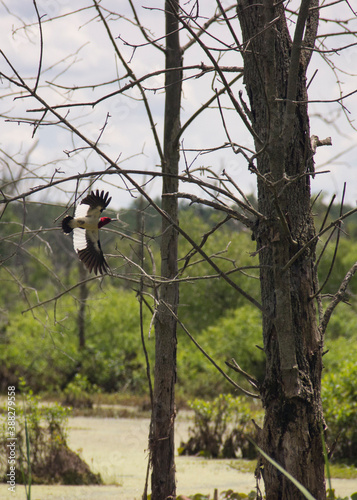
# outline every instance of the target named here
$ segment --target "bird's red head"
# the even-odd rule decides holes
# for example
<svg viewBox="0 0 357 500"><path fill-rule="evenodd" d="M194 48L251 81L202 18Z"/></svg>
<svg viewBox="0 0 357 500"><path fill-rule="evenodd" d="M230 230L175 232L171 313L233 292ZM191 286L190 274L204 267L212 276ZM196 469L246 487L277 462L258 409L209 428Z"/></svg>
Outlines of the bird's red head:
<svg viewBox="0 0 357 500"><path fill-rule="evenodd" d="M101 217L98 224L98 229L104 226L112 221L112 219L108 217Z"/></svg>

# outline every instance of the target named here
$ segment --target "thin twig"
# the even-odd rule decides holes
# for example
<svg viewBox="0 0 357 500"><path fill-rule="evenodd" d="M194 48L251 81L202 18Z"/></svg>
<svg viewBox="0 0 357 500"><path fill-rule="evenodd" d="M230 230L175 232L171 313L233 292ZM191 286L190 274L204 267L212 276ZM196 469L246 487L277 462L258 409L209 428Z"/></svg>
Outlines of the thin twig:
<svg viewBox="0 0 357 500"><path fill-rule="evenodd" d="M33 0L33 3L38 21L39 30L40 38L40 52L38 69L36 79L35 85L33 90L36 92L38 87L41 74L42 63L43 59L43 35L42 28L41 17L39 13L37 5L36 0Z"/></svg>
<svg viewBox="0 0 357 500"><path fill-rule="evenodd" d="M243 122L245 126L254 138L261 144L263 143L257 133L251 125L247 117L236 99L233 94L232 90L229 86L224 74L221 70L219 65L207 47L196 34L191 27L185 20L186 15L185 11L181 8L181 9L184 14L183 16L179 16L179 21L196 41L200 46L206 54L212 63L220 77L221 80L233 105Z"/></svg>
<svg viewBox="0 0 357 500"><path fill-rule="evenodd" d="M102 13L101 9L97 0L93 0L94 5L105 28L112 45L115 52L119 58L125 69L132 79L137 80L135 75L130 66L129 66L119 50L105 18ZM148 101L145 92L140 84L136 84L141 94L147 115L149 120L155 143L161 162L165 161L164 160L164 156L159 138L157 134L156 125L154 121Z"/></svg>
<svg viewBox="0 0 357 500"><path fill-rule="evenodd" d="M216 230L230 220L230 219L229 215L215 225L212 229L204 234L201 240L201 242L199 246L202 248L208 240L209 236L213 234ZM188 266L191 259L197 254L197 250L193 249L181 260L184 260L184 264L183 266L180 270L180 274L182 274Z"/></svg>
<svg viewBox="0 0 357 500"><path fill-rule="evenodd" d="M332 231L328 239L327 243L334 233L337 227L337 235L335 244L334 253L330 265L328 272L323 283L315 293L310 298L312 299L321 293L323 289L327 283L331 275L334 266L339 244L341 231L341 222L339 222ZM342 216L344 201L346 189L346 182L344 185L341 203L340 210L340 217ZM320 258L324 251L325 247L321 253ZM318 262L316 266L317 268Z"/></svg>
<svg viewBox="0 0 357 500"><path fill-rule="evenodd" d="M153 388L151 376L150 362L146 346L145 338L144 334L143 315L143 303L144 299L143 295L144 289L144 282L143 277L141 274L140 283L139 300L140 322L140 330L141 340L145 358L146 364L146 373L148 381L150 398L151 408L153 412L154 405ZM140 232L141 236L140 249L140 265L142 269L144 266L144 226L145 222L143 214L141 212L141 225ZM149 477L149 473L151 465L151 453L149 453L143 496L142 498L145 499L147 498L148 485ZM150 434L151 436L151 429Z"/></svg>
<svg viewBox="0 0 357 500"><path fill-rule="evenodd" d="M231 368L238 373L239 373L244 376L249 383L257 390L260 391L260 385L257 379L246 372L240 367L234 358L232 358L231 362L227 361L225 362L227 366Z"/></svg>
<svg viewBox="0 0 357 500"><path fill-rule="evenodd" d="M346 291L349 284L354 275L357 271L357 262L350 268L350 269L345 276L336 294L334 295L332 300L326 309L319 327L320 331L322 335L325 333L326 329L332 314L334 310L341 301L345 300L346 295Z"/></svg>
<svg viewBox="0 0 357 500"><path fill-rule="evenodd" d="M241 223L250 228L254 226L254 221L251 220L234 210L230 208L219 203L213 202L209 200L203 199L189 193L169 193L164 196L171 196L179 198L191 200L191 204L196 203L201 205L205 205L215 209L215 210L219 210L227 213L230 217L240 221Z"/></svg>
<svg viewBox="0 0 357 500"><path fill-rule="evenodd" d="M161 301L170 312L173 316L177 322L190 339L196 346L213 365L223 376L229 382L238 390L242 392L246 395L250 397L259 399L261 395L253 393L248 391L241 387L226 374L219 366L199 344L190 333L185 326L180 320L169 305L165 301Z"/></svg>
<svg viewBox="0 0 357 500"><path fill-rule="evenodd" d="M308 241L287 263L282 269L282 272L284 272L305 252L307 248L314 244L322 235L330 229L335 226L341 221L357 212L357 207L347 212L343 215L329 224L326 228L321 231Z"/></svg>

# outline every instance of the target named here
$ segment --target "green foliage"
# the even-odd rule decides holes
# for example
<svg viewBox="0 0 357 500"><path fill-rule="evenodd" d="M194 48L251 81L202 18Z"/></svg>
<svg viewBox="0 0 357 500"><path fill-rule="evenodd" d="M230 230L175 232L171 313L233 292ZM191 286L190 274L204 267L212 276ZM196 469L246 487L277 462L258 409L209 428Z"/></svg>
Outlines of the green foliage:
<svg viewBox="0 0 357 500"><path fill-rule="evenodd" d="M68 406L75 408L93 408L93 394L98 392L98 387L94 384L90 384L86 376L84 376L79 373L77 373L74 378L67 386L63 391L65 396L63 403L63 405Z"/></svg>
<svg viewBox="0 0 357 500"><path fill-rule="evenodd" d="M254 500L258 497L257 492L253 490L247 494L235 492L230 489L223 491L219 494L219 500ZM210 500L212 495L206 495L199 493L197 493L189 496L181 495L177 496L177 500ZM350 497L345 497L343 498L335 495L335 490L327 490L327 500L357 500L357 493L353 493ZM311 495L305 498L313 498ZM149 494L148 499L150 500L151 496Z"/></svg>
<svg viewBox="0 0 357 500"><path fill-rule="evenodd" d="M83 355L83 371L87 376L89 381L96 384L104 390L108 392L120 390L136 391L138 393L146 392L147 388L146 368L140 335L139 305L134 293L108 287L102 300L97 300L90 309L86 337L86 349ZM144 329L149 355L153 355L153 338L147 339L150 321L150 313L144 306Z"/></svg>
<svg viewBox="0 0 357 500"><path fill-rule="evenodd" d="M247 303L243 297L222 278L193 280L187 283L183 282L180 286L180 318L191 333L196 334L216 322L228 309L234 309ZM225 225L209 237L203 247L206 254L212 258L222 271L226 272L235 268L258 265L258 257L252 257L250 253L256 250L255 243L251 240L250 235L241 230L241 228L230 225ZM197 215L191 211L186 211L180 214L180 224L196 242L200 243L202 238L222 217L214 211L210 211L210 217L205 221ZM256 270L246 269L229 274L229 277L248 293L259 300L260 294L259 281ZM190 261L183 274L184 278L217 275L216 271L206 262L202 260L201 254L195 254ZM180 239L180 255L185 256L193 249L184 239Z"/></svg>
<svg viewBox="0 0 357 500"><path fill-rule="evenodd" d="M46 288L49 295L58 283L57 273L68 270L71 261L68 257L73 253L71 238L65 238L55 220L63 211L63 207L49 204L28 203L25 210L22 201L10 204L2 215L0 225L2 237L0 244L0 254L7 259L7 267L22 289L28 286L40 291Z"/></svg>
<svg viewBox="0 0 357 500"><path fill-rule="evenodd" d="M262 344L262 330L260 313L252 306L246 305L233 310L226 311L225 315L220 318L214 323L199 334L195 338L208 354L214 358L215 362L227 371L225 367L225 361L235 358L241 367L258 379L263 379L265 359L263 351L255 346ZM203 354L190 342L185 339L181 340L184 333L182 332L179 339L180 347L178 351L178 388L182 391L193 396L213 397L218 393L231 391L232 387L218 372ZM245 381L232 375L234 379L244 387Z"/></svg>
<svg viewBox="0 0 357 500"><path fill-rule="evenodd" d="M134 293L122 289L133 285L120 282L121 289L110 283L110 277L106 277L101 288L98 281L88 285L89 293L86 310L86 348L78 349L78 290L73 290L52 304L25 314L20 313L29 306L63 291L63 287L75 284L78 277L78 262L74 254L71 238L66 238L56 226L55 218L63 211L63 207L28 203L25 211L22 203L9 204L1 220L0 252L7 264L0 268L0 303L7 305L0 310L0 378L3 390L23 376L35 392L66 390L66 397L72 397L73 406L92 397L90 387L94 385L106 392L129 391L141 394L147 392L146 368L141 344L137 302ZM180 277L193 280L181 283L179 317L203 348L227 371L225 361L234 357L242 368L262 381L264 375L264 353L254 346L261 343L261 315L221 278L211 279L196 279L216 272L195 253ZM357 316L355 308L341 303L329 322L325 347L331 351L324 356L325 369L323 383L324 401L330 446L342 428L342 433L334 457L351 456L355 438L353 432L355 395L352 387L346 388L355 375L353 354L357 349ZM177 392L184 397L213 397L232 388L179 328L178 333L178 377ZM255 243L238 223L230 221L211 234L202 248L224 271L237 267L258 265L258 257L251 256L256 249ZM218 212L204 207L190 207L186 205L180 210L180 224L198 244L224 216ZM139 226L136 209L145 210L146 234L156 236L149 241L157 263L161 226L160 217L140 199L120 217L129 224L122 230L132 237ZM357 243L343 234L333 271L324 292L335 293L347 271L356 259ZM258 270L247 269L229 274L238 285L259 300L259 280L250 278L247 274L258 277ZM319 267L320 284L328 273L334 249L331 244L325 252ZM120 238L120 251L137 261L137 243ZM110 252L119 243L119 234L104 232L105 249ZM343 222L349 235L357 234L356 216ZM187 256L192 250L191 246L180 236L180 257ZM145 333L149 330L150 313L145 311ZM323 214L326 208L317 202L313 211ZM150 273L154 271L148 257L143 267ZM353 279L349 288L353 294L357 292L357 280ZM246 384L236 373L229 373L240 385ZM153 355L153 340L147 341L150 359ZM338 207L333 207L332 218L338 217ZM343 440L347 443L343 451L339 444ZM50 229L35 234L40 227ZM187 261L183 257L180 262L182 268ZM126 265L120 270L132 272ZM114 266L123 264L116 259ZM320 240L318 251L324 246Z"/></svg>
<svg viewBox="0 0 357 500"><path fill-rule="evenodd" d="M56 402L50 406L40 406L40 396L34 394L33 390L28 387L24 379L20 377L19 382L19 389L24 398L25 402L24 407L18 407L17 412L20 418L26 415L26 419L29 438L31 445L32 451L36 456L41 445L39 441L42 431L42 419L44 419L45 424L49 432L51 440L62 443L66 441L67 433L66 429L70 412L70 408L64 408Z"/></svg>
<svg viewBox="0 0 357 500"><path fill-rule="evenodd" d="M251 492L247 494L243 493L237 493L230 489L230 490L223 491L220 495L220 499L223 500L241 500L246 499L251 500L255 500L258 496L256 491L251 491Z"/></svg>
<svg viewBox="0 0 357 500"><path fill-rule="evenodd" d="M348 465L340 462L333 463L330 462L329 466L331 473L331 477L338 479L357 479L357 468L352 465Z"/></svg>
<svg viewBox="0 0 357 500"><path fill-rule="evenodd" d="M347 360L340 365L338 370L333 370L329 371L324 375L322 383L322 395L324 414L328 428L327 435L327 442L333 449L333 459L340 460L347 460L357 466L357 390L355 382L357 378L357 363L355 359ZM355 358L355 354L351 357Z"/></svg>
<svg viewBox="0 0 357 500"><path fill-rule="evenodd" d="M343 338L346 346L351 339L357 339L357 312L355 307L342 303L337 306L338 307L334 314L332 315L328 325L327 332L326 342L328 346L333 345L333 349L337 348L337 344L333 344L331 341L339 338ZM332 356L335 357L335 351Z"/></svg>
<svg viewBox="0 0 357 500"><path fill-rule="evenodd" d="M332 452L332 460L343 461L357 465L357 388L355 382L357 378L357 364L356 360L357 344L357 323L356 314L351 307L341 303L335 315L330 320L325 347L329 350L323 358L325 368L322 379L322 395L324 414L327 426L327 442Z"/></svg>
<svg viewBox="0 0 357 500"><path fill-rule="evenodd" d="M347 238L341 238L340 241L338 250L330 277L323 292L332 294L336 293L343 279L348 271L356 261L357 249L357 242ZM333 242L326 248L318 268L319 279L321 284L324 282L325 278L328 274L332 260L335 246ZM349 289L353 294L357 294L357 280L355 279L350 281ZM318 250L322 250L323 242L322 240L318 247Z"/></svg>
<svg viewBox="0 0 357 500"><path fill-rule="evenodd" d="M12 315L5 331L3 342L5 349L0 349L1 365L18 378L22 376L35 391L46 389L50 391L57 389L59 384L64 381L71 368L72 360L75 353L75 339L62 330L60 323L53 325L54 319L42 310L38 310L36 318L29 314L23 315Z"/></svg>
<svg viewBox="0 0 357 500"><path fill-rule="evenodd" d="M138 304L135 294L108 286L103 294L89 305L86 332L86 348L81 350L78 346L77 321L77 303L68 295L63 297L56 303L56 308L46 311L42 309L35 310L36 318L29 313L22 315L12 315L4 329L1 341L5 349L0 349L0 370L5 370L17 379L22 375L35 391L56 391L67 386L78 372L91 383L108 392L123 389L141 392L145 391L147 383L145 362L141 344ZM149 314L144 310L145 321L144 332L149 330ZM151 342L147 347L151 350Z"/></svg>
<svg viewBox="0 0 357 500"><path fill-rule="evenodd" d="M190 429L190 437L187 443L181 443L179 450L179 454L184 455L199 455L214 458L236 458L239 453L244 458L255 458L254 448L247 436L255 438L256 430L251 418L258 422L262 420L262 409L254 408L242 397L234 397L229 394L224 395L222 394L212 401L206 401L198 399L188 403L194 412L194 427Z"/></svg>
<svg viewBox="0 0 357 500"><path fill-rule="evenodd" d="M31 483L46 484L56 483L71 484L100 484L101 480L99 475L92 474L87 465L73 452L67 447L67 423L70 410L56 403L50 406L41 406L38 398L27 385L24 380L20 378L19 383L19 388L24 399L23 409L17 402L16 409L16 469L15 474L18 482L24 481L30 489ZM7 452L0 454L0 477L5 483L7 479ZM0 438L0 446L5 452L8 441L6 429L4 425Z"/></svg>
<svg viewBox="0 0 357 500"><path fill-rule="evenodd" d="M177 500L210 500L210 495L205 495L200 493L196 493L196 494L189 496L190 497L179 495L177 498Z"/></svg>
<svg viewBox="0 0 357 500"><path fill-rule="evenodd" d="M339 497L341 496L336 497L334 489L328 489L327 492L327 497L326 495L327 500L357 500L357 492L352 494L350 497Z"/></svg>

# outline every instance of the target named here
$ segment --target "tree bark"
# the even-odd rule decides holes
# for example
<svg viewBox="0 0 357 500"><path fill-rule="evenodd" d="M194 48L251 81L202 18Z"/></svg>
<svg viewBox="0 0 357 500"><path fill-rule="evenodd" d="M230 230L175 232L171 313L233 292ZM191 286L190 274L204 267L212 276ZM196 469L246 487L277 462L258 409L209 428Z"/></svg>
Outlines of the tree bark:
<svg viewBox="0 0 357 500"><path fill-rule="evenodd" d="M323 420L321 400L322 338L318 328L314 301L310 299L315 290L314 275L315 249L312 245L290 266L289 261L300 248L316 234L310 208L310 181L313 164L307 105L306 70L311 54L302 48L304 29L306 43L313 44L317 26L317 10L308 11L315 2L302 0L293 41L288 32L283 3L264 0L258 3L253 0L239 0L237 10L243 36L244 77L251 108L252 125L256 133L257 166L251 165L258 177L258 210L268 218L256 227L255 234L260 258L264 348L266 355L266 374L261 394L265 412L265 419L260 438L260 446L268 455L279 463L318 499L326 498L321 431ZM267 499L300 499L304 498L294 485L269 462L263 459L262 473L265 485Z"/></svg>
<svg viewBox="0 0 357 500"><path fill-rule="evenodd" d="M156 315L155 328L155 370L154 395L151 434L152 494L152 500L164 500L170 498L175 498L176 493L174 456L175 452L174 439L176 363L176 321L170 310L177 314L177 309L179 298L178 283L173 280L177 277L177 257L178 235L177 231L167 220L163 219L162 224L161 251L161 275L164 280L159 289L159 303ZM170 217L173 222L178 223L178 210L177 197L164 195L178 192L178 181L172 174L178 176L179 160L179 145L177 139L180 126L180 111L182 79L182 54L179 42L179 35L177 15L179 1L166 1L165 5L166 25L166 69L177 68L177 70L166 72L165 83L166 94L165 103L164 142L164 161L161 170L171 176L163 176L162 201L162 208Z"/></svg>

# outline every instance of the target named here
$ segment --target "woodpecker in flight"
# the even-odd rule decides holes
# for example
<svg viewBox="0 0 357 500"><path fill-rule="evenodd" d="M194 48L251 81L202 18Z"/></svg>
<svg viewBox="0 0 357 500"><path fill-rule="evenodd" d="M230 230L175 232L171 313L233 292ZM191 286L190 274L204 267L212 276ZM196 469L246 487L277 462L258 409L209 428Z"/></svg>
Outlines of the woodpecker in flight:
<svg viewBox="0 0 357 500"><path fill-rule="evenodd" d="M70 234L73 230L73 244L79 258L88 269L91 273L93 269L95 274L107 272L108 266L100 245L99 234L99 229L113 220L108 217L100 217L101 213L110 204L111 198L107 192L96 190L96 192L92 192L84 198L76 208L74 217L67 215L61 222L63 233Z"/></svg>

